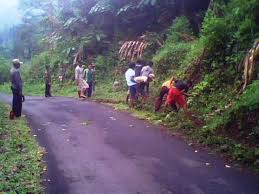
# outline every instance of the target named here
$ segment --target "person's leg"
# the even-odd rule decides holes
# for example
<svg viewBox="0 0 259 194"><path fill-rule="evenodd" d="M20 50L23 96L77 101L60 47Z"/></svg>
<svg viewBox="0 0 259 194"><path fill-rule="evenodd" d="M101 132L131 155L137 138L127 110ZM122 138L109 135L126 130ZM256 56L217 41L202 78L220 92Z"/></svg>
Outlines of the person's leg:
<svg viewBox="0 0 259 194"><path fill-rule="evenodd" d="M52 97L51 92L51 84L48 84L48 93L49 97Z"/></svg>
<svg viewBox="0 0 259 194"><path fill-rule="evenodd" d="M95 92L95 83L93 81L92 88L92 92Z"/></svg>
<svg viewBox="0 0 259 194"><path fill-rule="evenodd" d="M145 90L146 83L141 83L139 84L138 93L141 94L142 99L141 99L143 103L145 103L147 98L147 96Z"/></svg>
<svg viewBox="0 0 259 194"><path fill-rule="evenodd" d="M146 85L146 93L149 94L149 82L147 82Z"/></svg>
<svg viewBox="0 0 259 194"><path fill-rule="evenodd" d="M176 112L178 112L178 108L176 104L171 104L171 108Z"/></svg>
<svg viewBox="0 0 259 194"><path fill-rule="evenodd" d="M12 111L15 115L16 111L16 106L17 96L13 91L13 96L12 107Z"/></svg>
<svg viewBox="0 0 259 194"><path fill-rule="evenodd" d="M22 106L22 95L17 94L13 94L13 106L12 110L14 113L15 117L19 117L21 116Z"/></svg>
<svg viewBox="0 0 259 194"><path fill-rule="evenodd" d="M47 84L47 96L50 97L51 96L50 89L51 85L49 84Z"/></svg>
<svg viewBox="0 0 259 194"><path fill-rule="evenodd" d="M17 110L16 117L21 117L22 109L22 95L18 95L17 104Z"/></svg>
<svg viewBox="0 0 259 194"><path fill-rule="evenodd" d="M162 102L164 97L167 93L168 95L169 89L165 86L163 86L161 89L159 97L159 98Z"/></svg>
<svg viewBox="0 0 259 194"><path fill-rule="evenodd" d="M88 90L88 97L91 97L92 95L92 91L93 87L92 89L93 85L93 82L88 82L89 87Z"/></svg>
<svg viewBox="0 0 259 194"><path fill-rule="evenodd" d="M48 85L49 84L45 83L45 97L48 97Z"/></svg>
<svg viewBox="0 0 259 194"><path fill-rule="evenodd" d="M85 95L87 91L87 88L85 88L81 90L80 93L80 98L86 98L86 95Z"/></svg>
<svg viewBox="0 0 259 194"><path fill-rule="evenodd" d="M136 94L137 96L137 85L134 85L129 87L130 95L130 99L131 99L130 103L130 107L135 107L137 98Z"/></svg>
<svg viewBox="0 0 259 194"><path fill-rule="evenodd" d="M155 107L155 111L158 111L161 107L163 103L163 99L165 94L168 94L169 90L167 87L163 86L161 89L158 99L156 101Z"/></svg>

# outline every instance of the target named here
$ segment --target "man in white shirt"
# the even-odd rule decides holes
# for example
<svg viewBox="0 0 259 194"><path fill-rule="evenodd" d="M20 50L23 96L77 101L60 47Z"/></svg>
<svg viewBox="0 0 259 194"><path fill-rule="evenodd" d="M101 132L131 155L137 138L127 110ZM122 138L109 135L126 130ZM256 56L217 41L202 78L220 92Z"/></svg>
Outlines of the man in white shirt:
<svg viewBox="0 0 259 194"><path fill-rule="evenodd" d="M84 70L81 63L78 63L76 68L75 69L75 77L76 83L80 92L80 93L79 97L82 98L86 98L86 96L85 96L87 88L89 88L89 87L85 80L84 79Z"/></svg>
<svg viewBox="0 0 259 194"><path fill-rule="evenodd" d="M131 103L131 107L134 107L135 104L137 99L137 85L135 81L134 80L135 74L134 67L135 69L135 64L133 63L129 63L129 69L126 71L125 76L127 84L129 88Z"/></svg>

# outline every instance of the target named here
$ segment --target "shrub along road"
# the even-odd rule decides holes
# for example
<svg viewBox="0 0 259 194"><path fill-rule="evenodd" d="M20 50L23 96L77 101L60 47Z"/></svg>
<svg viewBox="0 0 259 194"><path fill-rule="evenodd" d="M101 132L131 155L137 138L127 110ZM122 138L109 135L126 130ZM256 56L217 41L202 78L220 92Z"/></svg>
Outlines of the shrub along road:
<svg viewBox="0 0 259 194"><path fill-rule="evenodd" d="M70 98L57 97L46 99L42 97L27 97L24 107L24 112L28 119L32 129L40 144L46 148L48 152L46 158L48 169L45 182L48 193L63 194L69 193L74 194L163 194L171 193L180 194L257 194L259 190L259 176L253 175L247 172L241 172L227 165L221 160L203 151L196 150L178 138L170 136L164 132L163 128L135 118L124 112L119 112L108 106L92 102L78 100ZM11 98L5 95L0 95L0 99L9 102Z"/></svg>

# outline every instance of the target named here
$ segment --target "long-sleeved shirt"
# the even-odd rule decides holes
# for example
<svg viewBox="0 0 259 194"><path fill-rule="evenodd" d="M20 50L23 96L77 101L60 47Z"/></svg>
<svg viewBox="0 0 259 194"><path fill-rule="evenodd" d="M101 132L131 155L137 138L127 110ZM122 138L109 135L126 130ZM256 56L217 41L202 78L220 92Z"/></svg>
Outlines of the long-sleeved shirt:
<svg viewBox="0 0 259 194"><path fill-rule="evenodd" d="M11 79L12 89L14 89L16 93L17 93L21 95L22 95L23 85L23 81L22 81L19 69L13 68L12 68L10 72L11 76Z"/></svg>
<svg viewBox="0 0 259 194"><path fill-rule="evenodd" d="M150 74L154 74L154 72L153 68L147 65L148 66L144 66L141 71L141 76L144 76L149 77Z"/></svg>

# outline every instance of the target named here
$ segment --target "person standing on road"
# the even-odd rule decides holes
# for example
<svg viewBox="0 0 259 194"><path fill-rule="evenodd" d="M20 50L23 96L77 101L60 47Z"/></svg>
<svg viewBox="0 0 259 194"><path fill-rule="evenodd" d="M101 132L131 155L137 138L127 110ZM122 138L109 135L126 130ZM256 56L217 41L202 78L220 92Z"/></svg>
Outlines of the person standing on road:
<svg viewBox="0 0 259 194"><path fill-rule="evenodd" d="M135 106L137 98L137 85L135 81L134 80L135 74L134 67L135 69L135 64L133 63L129 63L129 67L125 74L126 81L129 88L130 98L131 101L130 106L133 107Z"/></svg>
<svg viewBox="0 0 259 194"><path fill-rule="evenodd" d="M15 59L11 62L13 62L13 67L12 67L10 72L11 76L11 89L13 94L12 109L11 113L10 114L10 119L14 119L14 117L19 117L21 116L22 108L22 102L24 101L23 90L23 82L20 73L20 67L22 64L19 59Z"/></svg>
<svg viewBox="0 0 259 194"><path fill-rule="evenodd" d="M88 69L85 69L84 72L84 77L87 82L88 86L89 86L88 90L87 95L89 98L92 96L94 81L95 81L95 74L94 67L91 63L88 67Z"/></svg>
<svg viewBox="0 0 259 194"><path fill-rule="evenodd" d="M76 83L78 87L79 93L79 98L86 98L85 94L87 89L88 87L89 89L89 87L85 80L84 79L84 70L82 66L82 63L78 63L75 69L75 77Z"/></svg>
<svg viewBox="0 0 259 194"><path fill-rule="evenodd" d="M51 83L52 85L51 75L50 66L48 65L46 66L45 77L45 97L52 97L51 92Z"/></svg>

